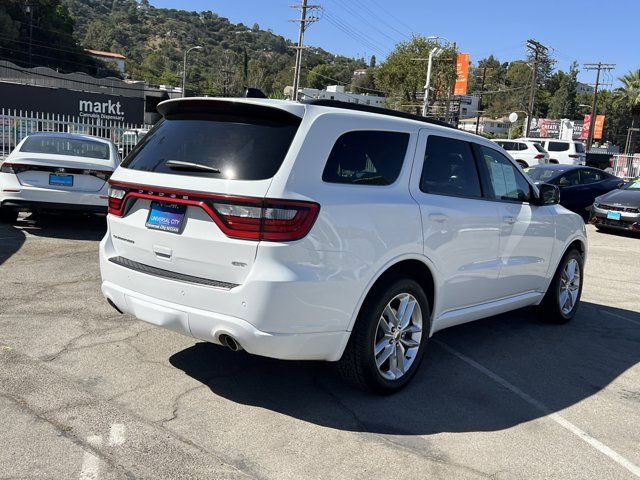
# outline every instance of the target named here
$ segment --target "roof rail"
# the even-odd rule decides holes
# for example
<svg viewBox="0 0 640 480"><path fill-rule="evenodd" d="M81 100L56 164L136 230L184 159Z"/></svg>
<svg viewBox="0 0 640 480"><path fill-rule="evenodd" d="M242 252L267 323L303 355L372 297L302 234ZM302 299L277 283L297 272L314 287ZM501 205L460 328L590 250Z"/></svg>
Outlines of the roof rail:
<svg viewBox="0 0 640 480"><path fill-rule="evenodd" d="M301 103L313 105L329 107L366 112L407 119L417 121L424 123L433 124L458 130L457 127L451 125L445 122L439 120L431 119L421 116L380 107L344 102L335 100L319 99L314 99L310 100L302 100Z"/></svg>

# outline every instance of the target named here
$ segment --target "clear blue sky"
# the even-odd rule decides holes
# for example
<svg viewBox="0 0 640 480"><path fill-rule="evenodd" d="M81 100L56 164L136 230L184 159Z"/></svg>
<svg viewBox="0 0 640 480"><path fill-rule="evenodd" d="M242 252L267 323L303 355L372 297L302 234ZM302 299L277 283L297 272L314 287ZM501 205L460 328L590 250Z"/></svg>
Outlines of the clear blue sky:
<svg viewBox="0 0 640 480"><path fill-rule="evenodd" d="M350 56L376 55L380 60L392 49L395 41L406 40L413 32L424 35L438 35L456 42L461 51L471 53L472 63L493 53L501 62L525 57L525 40L533 38L548 46L559 68L566 70L573 59L581 64L600 61L618 64L612 75L616 78L631 70L640 68L640 39L637 22L640 17L640 0L448 0L309 0L309 4L321 4L325 10L320 20L309 28L304 43L318 46L332 52ZM293 0L150 0L154 6L194 10L210 10L235 22L251 26L255 23L293 40L297 38L297 24L289 21L297 15L289 5L300 2ZM594 72L580 71L580 81L591 82L595 80Z"/></svg>

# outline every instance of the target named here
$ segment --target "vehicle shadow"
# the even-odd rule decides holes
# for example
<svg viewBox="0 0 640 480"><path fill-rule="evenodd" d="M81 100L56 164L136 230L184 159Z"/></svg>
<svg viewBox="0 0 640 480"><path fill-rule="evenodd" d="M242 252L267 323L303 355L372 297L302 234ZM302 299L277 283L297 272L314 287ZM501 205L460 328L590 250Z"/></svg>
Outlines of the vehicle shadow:
<svg viewBox="0 0 640 480"><path fill-rule="evenodd" d="M26 240L26 236L20 229L8 224L0 223L0 265L1 265L20 249Z"/></svg>
<svg viewBox="0 0 640 480"><path fill-rule="evenodd" d="M103 238L106 232L106 217L98 215L66 214L47 213L29 214L25 216L22 215L15 224L25 231L34 236L69 240L78 240L97 241Z"/></svg>
<svg viewBox="0 0 640 480"><path fill-rule="evenodd" d="M579 402L601 390L625 371L640 362L640 315L635 312L583 302L575 319L567 325L552 325L542 322L531 309L526 309L445 330L434 336L417 375L408 387L395 395L383 397L363 393L344 384L331 364L315 362L285 362L253 356L244 352L234 353L223 347L201 342L170 357L171 364L210 388L213 393L238 403L267 409L319 425L343 430L402 435L420 435L444 432L492 431L504 429L548 414L525 402L478 369L478 365L507 381L546 406L549 412L556 412ZM458 355L477 363L475 367Z"/></svg>

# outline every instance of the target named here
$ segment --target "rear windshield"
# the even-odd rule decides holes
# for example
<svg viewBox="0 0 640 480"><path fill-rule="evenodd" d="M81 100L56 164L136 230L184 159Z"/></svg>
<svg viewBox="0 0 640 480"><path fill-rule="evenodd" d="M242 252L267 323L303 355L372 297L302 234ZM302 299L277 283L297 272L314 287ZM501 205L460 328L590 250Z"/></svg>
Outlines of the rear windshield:
<svg viewBox="0 0 640 480"><path fill-rule="evenodd" d="M283 122L279 120L273 120L232 116L200 114L177 114L169 116L163 120L146 135L123 162L122 167L137 170L178 175L199 176L225 179L248 180L259 180L272 178L280 167L285 157L299 125L299 122Z"/></svg>
<svg viewBox="0 0 640 480"><path fill-rule="evenodd" d="M577 153L585 153L585 148L583 144L581 143L575 143L575 149Z"/></svg>
<svg viewBox="0 0 640 480"><path fill-rule="evenodd" d="M536 150L541 153L546 153L545 149L539 144L535 142L533 142L533 145Z"/></svg>
<svg viewBox="0 0 640 480"><path fill-rule="evenodd" d="M107 160L110 159L110 152L109 145L102 142L80 139L72 139L63 137L59 137L40 135L28 137L20 148L20 152L73 156L87 158Z"/></svg>

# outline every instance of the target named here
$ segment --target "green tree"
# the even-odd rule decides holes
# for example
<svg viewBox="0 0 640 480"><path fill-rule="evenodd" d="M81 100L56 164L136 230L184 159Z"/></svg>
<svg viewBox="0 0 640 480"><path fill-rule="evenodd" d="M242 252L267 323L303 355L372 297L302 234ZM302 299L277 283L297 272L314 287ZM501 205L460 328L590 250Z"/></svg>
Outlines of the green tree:
<svg viewBox="0 0 640 480"><path fill-rule="evenodd" d="M553 93L549 102L549 108L548 117L558 119L563 118L576 119L578 115L576 98L577 92L577 86L578 64L573 62L568 73L558 72L555 77L559 79L558 86Z"/></svg>
<svg viewBox="0 0 640 480"><path fill-rule="evenodd" d="M620 107L626 109L631 120L629 128L636 128L640 127L640 68L627 74L619 78L623 86L615 90L615 104ZM637 136L635 131L630 130L629 141L625 151L630 152L636 152L635 148Z"/></svg>
<svg viewBox="0 0 640 480"><path fill-rule="evenodd" d="M388 106L397 109L417 113L421 112L421 97L423 93L427 68L427 61L416 61L416 58L426 59L431 51L439 45L435 41L422 36L415 36L409 41L399 43L387 58L376 70L375 80L379 89L388 92ZM430 95L431 103L438 97L446 98L451 91L456 77L455 62L456 52L453 46L447 46L442 53L433 62L431 85L435 94Z"/></svg>

